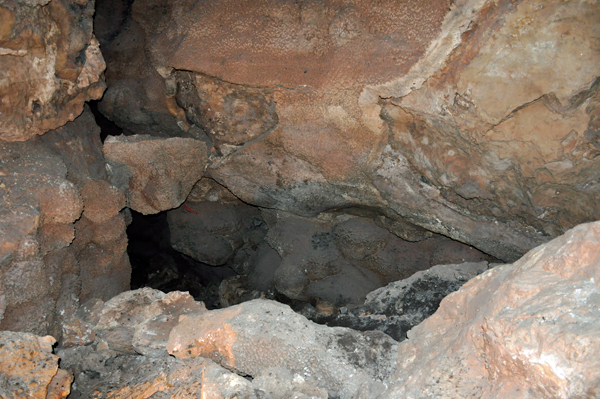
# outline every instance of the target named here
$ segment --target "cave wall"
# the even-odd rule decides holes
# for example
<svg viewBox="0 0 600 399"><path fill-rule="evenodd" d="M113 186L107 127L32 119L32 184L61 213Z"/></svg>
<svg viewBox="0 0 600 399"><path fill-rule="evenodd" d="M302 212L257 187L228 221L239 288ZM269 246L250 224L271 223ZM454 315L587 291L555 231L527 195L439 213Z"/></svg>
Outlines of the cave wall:
<svg viewBox="0 0 600 399"><path fill-rule="evenodd" d="M125 251L126 205L135 208L133 196L139 189L145 213L153 213L179 207L202 176L213 180L244 203L306 219L318 226L333 216L364 216L404 240L422 242L437 234L462 242L502 260L511 261L576 224L599 218L598 102L600 51L596 37L600 22L596 4L585 1L549 1L541 5L531 1L385 1L372 6L362 2L322 1L288 2L265 0L260 2L135 0L119 1L1 1L0 62L0 111L2 218L0 328L40 332L55 329L59 314L73 303L95 296L107 298L128 287L129 266ZM142 180L119 180L114 168L105 170L97 129L83 102L101 97L105 87L104 62L99 47L110 65L105 77L109 87L98 107L128 134L149 135L117 141L151 142L157 149L137 155L156 169L141 170Z"/></svg>
<svg viewBox="0 0 600 399"><path fill-rule="evenodd" d="M129 288L130 271L125 230L128 216L123 193L109 183L100 138L100 130L84 101L101 97L105 87L103 72L105 67L98 43L92 32L93 1L54 1L0 1L0 196L0 330L25 331L60 338L62 322L72 316L80 304L91 298L107 299Z"/></svg>
<svg viewBox="0 0 600 399"><path fill-rule="evenodd" d="M418 227L468 244L505 261L514 261L531 248L557 236L576 224L600 218L598 174L600 158L597 128L600 51L595 34L600 28L600 10L589 1L480 1L386 1L376 3L329 1L187 1L145 0L113 2L99 0L95 29L109 66L106 76L109 87L99 109L130 134L193 138L208 144L210 155L205 175L217 181L246 203L314 218L332 210L367 211L386 221L385 225L399 237L409 236Z"/></svg>

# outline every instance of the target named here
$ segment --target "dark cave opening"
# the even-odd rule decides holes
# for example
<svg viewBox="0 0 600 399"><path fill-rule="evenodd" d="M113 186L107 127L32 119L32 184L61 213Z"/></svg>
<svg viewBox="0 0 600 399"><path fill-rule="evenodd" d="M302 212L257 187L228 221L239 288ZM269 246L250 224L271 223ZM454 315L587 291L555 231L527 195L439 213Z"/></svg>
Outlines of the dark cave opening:
<svg viewBox="0 0 600 399"><path fill-rule="evenodd" d="M177 291L188 291L196 300L203 301L209 309L220 307L218 290L219 286L224 279L237 275L229 266L211 266L195 260L173 249L170 242L170 235L166 211L153 215L143 215L132 210L132 222L127 228L127 235L129 240L128 253L132 268L131 289L150 287L166 292Z"/></svg>

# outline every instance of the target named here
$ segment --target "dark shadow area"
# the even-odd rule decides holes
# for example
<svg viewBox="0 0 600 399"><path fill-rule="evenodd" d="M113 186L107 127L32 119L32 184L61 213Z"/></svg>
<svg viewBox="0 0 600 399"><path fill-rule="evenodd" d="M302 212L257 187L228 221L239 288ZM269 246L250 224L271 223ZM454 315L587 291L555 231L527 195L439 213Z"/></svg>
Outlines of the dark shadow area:
<svg viewBox="0 0 600 399"><path fill-rule="evenodd" d="M237 275L232 269L226 266L214 267L197 261L171 248L169 228L166 211L153 215L145 215L132 211L132 223L128 226L127 233L129 241L128 252L132 268L131 289L150 287L166 292L177 291L188 291L197 300L203 301L209 309L219 307L219 299L218 288L223 279Z"/></svg>
<svg viewBox="0 0 600 399"><path fill-rule="evenodd" d="M101 129L101 135L100 137L103 144L108 136L117 136L123 134L122 128L120 128L113 122L104 116L99 110L98 105L99 101L89 101L88 104L95 118L96 122Z"/></svg>

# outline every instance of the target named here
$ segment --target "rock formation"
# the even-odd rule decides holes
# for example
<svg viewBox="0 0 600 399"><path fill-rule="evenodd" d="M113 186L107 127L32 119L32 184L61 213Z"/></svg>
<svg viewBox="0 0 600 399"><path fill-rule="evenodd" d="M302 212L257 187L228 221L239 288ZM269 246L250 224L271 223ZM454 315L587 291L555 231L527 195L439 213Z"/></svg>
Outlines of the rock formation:
<svg viewBox="0 0 600 399"><path fill-rule="evenodd" d="M103 77L105 63L93 32L94 1L82 0L75 1L61 0L18 0L14 1L1 1L0 6L0 99L0 140L11 141L22 141L60 127L69 121L73 121L83 110L84 102L101 98L106 86Z"/></svg>
<svg viewBox="0 0 600 399"><path fill-rule="evenodd" d="M427 397L562 398L597 397L599 392L600 310L600 222L579 225L556 239L533 250L513 264L500 265L484 272L444 299L435 314L410 331L406 341L399 343L380 331L361 332L341 327L330 328L312 323L283 304L261 298L225 309L208 311L186 293L174 292L167 294L147 288L123 293L107 302L96 300L84 304L69 321L71 326L78 322L88 327L63 336L56 354L61 358L62 375L75 375L73 398L97 397L140 398L160 392L165 397L191 398L210 394L217 398L241 397L246 398L372 398ZM0 332L0 358L23 366L17 371L0 367L0 379L33 395L44 391L57 371L57 357L49 352L53 337L39 338L29 334ZM394 283L368 296L372 308L389 313L391 305L398 316L403 313L400 302L409 295L390 301L390 293L411 285ZM439 268L428 277L457 273L459 268ZM38 369L42 363L49 363L42 375ZM472 264L472 273L477 273L482 265Z"/></svg>
<svg viewBox="0 0 600 399"><path fill-rule="evenodd" d="M107 74L109 88L101 104L102 111L127 131L164 136L179 136L207 140L214 149L206 173L247 203L312 218L326 211L369 212L371 216L384 218L392 232L404 238L418 227L466 243L507 262L516 260L528 250L580 223L600 218L598 178L597 101L600 54L592 32L600 30L598 8L588 1L548 1L541 5L534 1L386 1L376 4L331 1L282 4L275 0L252 2L212 2L140 0L130 3L99 0L96 30L111 69Z"/></svg>
<svg viewBox="0 0 600 399"><path fill-rule="evenodd" d="M600 221L600 67L600 8L595 0L505 0L259 1L209 0L0 0L0 398L301 398L380 399L406 397L584 398L600 396ZM155 218L163 228L145 247L160 243L136 266L150 274L132 291L127 226L139 218ZM102 137L93 117L114 122L120 136ZM143 286L154 284L173 291L168 293Z"/></svg>
<svg viewBox="0 0 600 399"><path fill-rule="evenodd" d="M97 126L90 111L86 110L80 117L62 127L24 142L0 142L0 165L2 205L0 209L0 299L0 329L32 332L38 334L52 333L56 338L60 337L61 323L75 311L81 301L96 297L106 300L129 288L130 268L126 252L127 242L125 231L127 214L121 211L125 205L125 198L122 192L109 184Z"/></svg>

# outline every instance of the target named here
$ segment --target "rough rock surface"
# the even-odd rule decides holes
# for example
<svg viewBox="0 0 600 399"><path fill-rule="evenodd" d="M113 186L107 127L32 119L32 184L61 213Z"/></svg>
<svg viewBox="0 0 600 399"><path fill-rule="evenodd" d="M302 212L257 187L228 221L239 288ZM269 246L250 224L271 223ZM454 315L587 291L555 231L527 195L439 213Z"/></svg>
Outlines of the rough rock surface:
<svg viewBox="0 0 600 399"><path fill-rule="evenodd" d="M72 376L64 370L59 370L58 365L59 357L52 353L52 346L56 341L53 337L49 336L42 337L27 333L20 333L5 331L0 331L0 397L8 399L26 398L37 399L60 399L66 397L69 393Z"/></svg>
<svg viewBox="0 0 600 399"><path fill-rule="evenodd" d="M382 382L396 366L396 353L397 342L379 331L361 333L353 330L339 327L331 328L314 324L292 311L288 306L269 300L257 299L222 310L216 310L183 318L172 330L167 345L168 352L180 359L203 357L213 360L221 365L244 375L256 376L268 369L282 369L292 374L298 374L311 385L326 390L330 396L345 398L373 398L386 387Z"/></svg>
<svg viewBox="0 0 600 399"><path fill-rule="evenodd" d="M267 228L258 209L244 204L239 201L233 204L211 201L196 202L187 200L181 207L168 212L168 219L171 243L174 249L199 261L214 266L227 264L240 273L246 274L253 268L249 263L258 246L263 242Z"/></svg>
<svg viewBox="0 0 600 399"><path fill-rule="evenodd" d="M108 184L98 129L90 112L86 110L83 114L63 127L26 141L0 144L0 329L31 332L42 335L50 333L59 339L62 322L71 316L81 301L96 297L107 299L129 288L130 268L126 252L125 217L120 211L125 205L123 193Z"/></svg>
<svg viewBox="0 0 600 399"><path fill-rule="evenodd" d="M202 176L206 167L207 155L206 145L200 141L191 139L179 138L160 139L155 137L140 135L133 136L114 136L108 137L104 144L104 154L108 162L111 182L123 190L126 194L128 207L143 214L152 214L175 208L181 205L197 182Z"/></svg>
<svg viewBox="0 0 600 399"><path fill-rule="evenodd" d="M178 323L180 315L205 312L206 308L202 302L196 302L189 294L176 291L166 294L160 291L149 288L144 288L138 290L128 291L116 296L105 303L99 300L88 301L79 309L72 319L65 323L66 332L60 345L66 348L84 345L95 344L114 352L122 354L140 354L150 357L168 356L165 347L171 329Z"/></svg>
<svg viewBox="0 0 600 399"><path fill-rule="evenodd" d="M434 314L443 298L456 291L469 280L487 270L490 265L486 262L434 266L427 270L418 272L406 279L394 282L367 294L366 299L360 306L344 306L329 312L324 312L319 309L309 305L304 306L299 313L313 321L330 326L338 326L349 327L360 331L375 330L381 331L398 341L403 341L406 337L407 332L430 316Z"/></svg>
<svg viewBox="0 0 600 399"><path fill-rule="evenodd" d="M592 32L600 30L598 10L594 2L550 0L541 5L533 0L384 1L376 3L330 1L293 3L264 0L252 2L137 0L132 3L100 0L96 29L112 71L106 75L110 86L100 109L127 130L158 135L192 137L210 141L215 149L206 173L247 203L313 217L325 211L364 212L374 219L386 217L389 229L402 238L424 228L468 244L505 261L514 261L530 249L582 222L600 218L595 198L599 195L598 88L600 52Z"/></svg>
<svg viewBox="0 0 600 399"><path fill-rule="evenodd" d="M11 141L23 141L74 120L83 111L84 102L102 97L105 87L103 73L105 65L98 43L92 32L95 1L87 0L74 2L66 0L41 0L37 1L1 1L0 6L0 97L0 140Z"/></svg>
<svg viewBox="0 0 600 399"><path fill-rule="evenodd" d="M507 398L559 398L598 397L600 390L600 356L600 250L600 221L578 226L560 237L531 251L520 260L511 265L498 266L472 279L459 290L445 298L434 315L408 333L409 339L400 345L398 351L398 368L394 377L389 380L391 387L381 398L398 397L422 398L435 396L449 398L480 397Z"/></svg>
<svg viewBox="0 0 600 399"><path fill-rule="evenodd" d="M368 293L390 282L406 278L419 271L441 263L458 263L488 259L486 255L466 245L441 236L427 238L414 242L403 240L365 217L346 217L317 220L300 217L284 212L262 211L270 228L265 240L281 257L281 264L268 275L264 271L269 265L258 264L250 273L251 288L255 289L254 285L258 279L254 271L261 274L262 281L257 285L267 285L292 299L328 302L340 306L346 304L361 304Z"/></svg>

